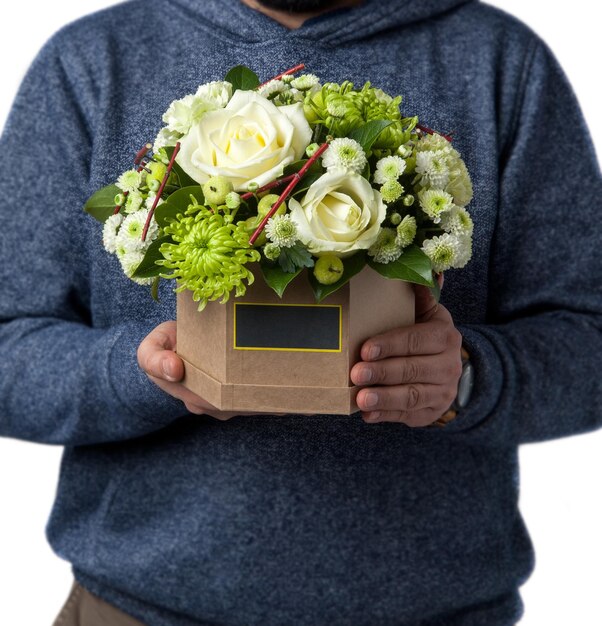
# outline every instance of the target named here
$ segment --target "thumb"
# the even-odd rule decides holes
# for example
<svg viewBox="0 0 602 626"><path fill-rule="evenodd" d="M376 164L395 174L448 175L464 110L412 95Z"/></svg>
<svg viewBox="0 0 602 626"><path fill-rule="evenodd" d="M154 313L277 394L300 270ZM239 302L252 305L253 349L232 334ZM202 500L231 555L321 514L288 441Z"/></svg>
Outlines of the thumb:
<svg viewBox="0 0 602 626"><path fill-rule="evenodd" d="M422 285L414 285L415 297L415 317L417 323L429 321L437 311L438 307L438 302L430 288ZM438 285L440 291L443 287L444 279L443 274L437 274L436 278Z"/></svg>
<svg viewBox="0 0 602 626"><path fill-rule="evenodd" d="M141 368L148 374L157 378L173 382L181 380L185 374L182 360L178 357L174 351L176 343L176 321L162 323L150 332L141 342L137 352L138 362Z"/></svg>

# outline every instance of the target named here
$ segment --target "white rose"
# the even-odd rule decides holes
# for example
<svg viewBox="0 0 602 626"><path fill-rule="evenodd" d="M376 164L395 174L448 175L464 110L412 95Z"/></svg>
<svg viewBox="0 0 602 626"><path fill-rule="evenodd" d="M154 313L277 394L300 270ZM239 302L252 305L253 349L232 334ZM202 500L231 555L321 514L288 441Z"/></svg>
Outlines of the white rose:
<svg viewBox="0 0 602 626"><path fill-rule="evenodd" d="M201 85L198 89L195 95L207 101L214 103L217 108L222 108L227 105L232 96L232 84L226 81L212 81L212 82Z"/></svg>
<svg viewBox="0 0 602 626"><path fill-rule="evenodd" d="M291 216L298 226L299 237L311 253L318 256L322 254L333 254L339 257L349 256L361 249L368 249L376 240L380 227L386 216L386 206L379 192L373 188L367 180L358 174L342 170L331 170L319 178L308 190L300 202L291 197L289 201Z"/></svg>
<svg viewBox="0 0 602 626"><path fill-rule="evenodd" d="M260 186L275 179L282 174L285 166L301 158L311 139L312 131L304 115L302 104L296 104L278 107L255 92L237 90L225 108L207 113L196 123L182 140L177 162L188 175L201 185L213 176L224 176L232 182L235 191L246 190L250 182L255 182Z"/></svg>

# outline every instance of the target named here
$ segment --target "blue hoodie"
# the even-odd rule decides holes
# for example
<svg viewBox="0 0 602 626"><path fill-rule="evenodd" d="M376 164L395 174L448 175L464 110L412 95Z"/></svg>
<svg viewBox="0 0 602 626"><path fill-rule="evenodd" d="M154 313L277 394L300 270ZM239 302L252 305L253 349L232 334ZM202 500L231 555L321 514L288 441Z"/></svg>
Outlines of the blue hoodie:
<svg viewBox="0 0 602 626"><path fill-rule="evenodd" d="M508 15L478 2L466 0L366 0L361 7L328 13L292 32L236 0L132 0L66 27L43 48L23 83L0 141L0 352L0 435L65 446L57 497L47 531L54 552L73 564L75 576L86 588L151 626L227 625L511 626L523 611L518 589L533 569L533 549L518 509L518 445L589 431L601 425L602 259L598 221L602 181L592 144L572 90L551 52L531 31ZM325 80L365 82L404 96L402 111L443 132L453 131L474 180L475 257L465 270L448 272L443 299L463 335L477 372L470 406L445 428L412 429L400 424L366 425L359 416L240 416L226 422L188 414L182 404L155 387L137 365L136 350L143 337L160 322L176 318L172 285L164 283L159 304L123 275L114 258L103 251L99 225L81 210L86 197L130 166L133 151L156 134L168 103L243 62L268 78L300 62Z"/></svg>

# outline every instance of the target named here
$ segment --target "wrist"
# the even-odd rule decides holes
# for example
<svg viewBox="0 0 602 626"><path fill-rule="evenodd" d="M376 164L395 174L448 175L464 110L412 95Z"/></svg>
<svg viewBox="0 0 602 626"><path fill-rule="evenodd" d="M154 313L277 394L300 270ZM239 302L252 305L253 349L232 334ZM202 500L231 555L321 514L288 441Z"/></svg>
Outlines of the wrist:
<svg viewBox="0 0 602 626"><path fill-rule="evenodd" d="M463 345L461 350L462 366L462 372L458 384L458 388L456 397L454 401L447 411L436 421L431 425L442 427L455 419L460 411L468 405L472 392L474 381L474 368L470 360L470 355Z"/></svg>

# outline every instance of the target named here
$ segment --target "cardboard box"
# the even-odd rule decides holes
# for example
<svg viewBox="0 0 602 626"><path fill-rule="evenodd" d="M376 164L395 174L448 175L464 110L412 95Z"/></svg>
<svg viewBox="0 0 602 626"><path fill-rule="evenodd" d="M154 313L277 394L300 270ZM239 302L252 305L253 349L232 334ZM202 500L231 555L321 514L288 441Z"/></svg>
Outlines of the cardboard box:
<svg viewBox="0 0 602 626"><path fill-rule="evenodd" d="M344 287L317 304L306 276L302 275L292 282L281 300L258 275L244 297L230 299L228 303L210 302L201 313L188 290L177 295L177 353L185 362L185 386L221 410L276 413L325 414L350 414L358 410L355 401L358 388L352 385L349 378L350 369L360 358L360 347L366 339L395 327L412 324L414 320L414 292L411 284L397 280L387 280L367 266Z"/></svg>

